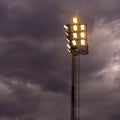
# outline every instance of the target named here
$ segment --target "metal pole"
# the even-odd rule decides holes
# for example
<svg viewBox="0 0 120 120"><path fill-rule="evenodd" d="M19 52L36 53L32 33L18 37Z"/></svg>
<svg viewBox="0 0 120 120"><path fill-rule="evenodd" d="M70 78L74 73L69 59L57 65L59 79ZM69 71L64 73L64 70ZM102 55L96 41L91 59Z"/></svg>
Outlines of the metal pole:
<svg viewBox="0 0 120 120"><path fill-rule="evenodd" d="M80 56L78 56L78 120L80 120Z"/></svg>
<svg viewBox="0 0 120 120"><path fill-rule="evenodd" d="M71 120L75 120L75 55L73 51L72 56L72 74L71 78L72 76L71 85Z"/></svg>

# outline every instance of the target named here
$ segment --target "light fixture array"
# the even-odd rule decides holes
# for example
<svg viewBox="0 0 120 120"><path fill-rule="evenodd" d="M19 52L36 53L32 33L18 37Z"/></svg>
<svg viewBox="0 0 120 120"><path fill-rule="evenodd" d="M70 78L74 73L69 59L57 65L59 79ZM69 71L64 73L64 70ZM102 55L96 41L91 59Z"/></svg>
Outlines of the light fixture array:
<svg viewBox="0 0 120 120"><path fill-rule="evenodd" d="M76 54L74 55L84 54L82 55L88 54L88 49L87 34L87 25L85 24L80 24L79 20L76 16L75 18L74 16L72 24L64 25L65 30L66 29L65 33L66 33L67 44L67 48L69 52Z"/></svg>

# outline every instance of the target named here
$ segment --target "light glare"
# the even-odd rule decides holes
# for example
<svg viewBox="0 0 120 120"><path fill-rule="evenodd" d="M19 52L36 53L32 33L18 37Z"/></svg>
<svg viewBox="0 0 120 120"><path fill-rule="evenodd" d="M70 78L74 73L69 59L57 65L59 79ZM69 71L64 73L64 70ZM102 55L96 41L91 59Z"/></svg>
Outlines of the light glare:
<svg viewBox="0 0 120 120"><path fill-rule="evenodd" d="M74 17L73 19L73 23L78 23L78 21L77 17Z"/></svg>
<svg viewBox="0 0 120 120"><path fill-rule="evenodd" d="M77 33L73 33L73 37L76 38L77 38Z"/></svg>
<svg viewBox="0 0 120 120"><path fill-rule="evenodd" d="M81 45L85 46L84 45L86 44L85 41L86 40L81 40Z"/></svg>
<svg viewBox="0 0 120 120"><path fill-rule="evenodd" d="M68 32L65 32L66 35L69 36Z"/></svg>
<svg viewBox="0 0 120 120"><path fill-rule="evenodd" d="M67 31L68 30L68 26L64 25L64 27Z"/></svg>
<svg viewBox="0 0 120 120"><path fill-rule="evenodd" d="M68 49L66 50L70 53L72 52Z"/></svg>
<svg viewBox="0 0 120 120"><path fill-rule="evenodd" d="M81 30L85 30L85 25L81 25Z"/></svg>
<svg viewBox="0 0 120 120"><path fill-rule="evenodd" d="M68 47L69 50L71 47L69 44L65 45Z"/></svg>
<svg viewBox="0 0 120 120"><path fill-rule="evenodd" d="M72 43L75 47L77 44L75 40L73 40Z"/></svg>
<svg viewBox="0 0 120 120"><path fill-rule="evenodd" d="M81 38L85 38L85 33L83 32L81 32Z"/></svg>
<svg viewBox="0 0 120 120"><path fill-rule="evenodd" d="M78 29L77 25L73 25L73 30L75 31L79 30Z"/></svg>
<svg viewBox="0 0 120 120"><path fill-rule="evenodd" d="M66 39L68 43L70 41L67 37Z"/></svg>

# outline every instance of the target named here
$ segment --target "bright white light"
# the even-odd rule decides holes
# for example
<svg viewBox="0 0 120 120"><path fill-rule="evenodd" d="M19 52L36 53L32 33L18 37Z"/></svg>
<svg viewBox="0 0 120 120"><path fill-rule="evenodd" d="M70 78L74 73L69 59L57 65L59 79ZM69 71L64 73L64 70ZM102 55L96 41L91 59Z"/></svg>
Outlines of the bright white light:
<svg viewBox="0 0 120 120"><path fill-rule="evenodd" d="M67 37L66 39L68 43L70 41Z"/></svg>
<svg viewBox="0 0 120 120"><path fill-rule="evenodd" d="M81 34L81 38L85 38L85 33L83 32L79 33Z"/></svg>
<svg viewBox="0 0 120 120"><path fill-rule="evenodd" d="M81 25L81 30L85 30L85 25Z"/></svg>
<svg viewBox="0 0 120 120"><path fill-rule="evenodd" d="M68 49L66 50L70 53L72 52Z"/></svg>
<svg viewBox="0 0 120 120"><path fill-rule="evenodd" d="M64 25L64 27L67 31L68 30L68 26Z"/></svg>
<svg viewBox="0 0 120 120"><path fill-rule="evenodd" d="M73 46L76 46L77 44L75 40L72 41Z"/></svg>
<svg viewBox="0 0 120 120"><path fill-rule="evenodd" d="M77 25L73 25L73 30L75 31L79 30L78 29Z"/></svg>
<svg viewBox="0 0 120 120"><path fill-rule="evenodd" d="M81 45L84 45L82 46L86 45L86 43L84 39L82 40L81 41Z"/></svg>
<svg viewBox="0 0 120 120"><path fill-rule="evenodd" d="M68 36L70 35L66 32L64 33Z"/></svg>
<svg viewBox="0 0 120 120"><path fill-rule="evenodd" d="M74 24L78 23L78 21L77 17L74 17L73 19L73 23L76 23Z"/></svg>
<svg viewBox="0 0 120 120"><path fill-rule="evenodd" d="M71 47L69 44L65 45L68 47L69 50Z"/></svg>
<svg viewBox="0 0 120 120"><path fill-rule="evenodd" d="M77 33L73 33L73 38L77 38Z"/></svg>

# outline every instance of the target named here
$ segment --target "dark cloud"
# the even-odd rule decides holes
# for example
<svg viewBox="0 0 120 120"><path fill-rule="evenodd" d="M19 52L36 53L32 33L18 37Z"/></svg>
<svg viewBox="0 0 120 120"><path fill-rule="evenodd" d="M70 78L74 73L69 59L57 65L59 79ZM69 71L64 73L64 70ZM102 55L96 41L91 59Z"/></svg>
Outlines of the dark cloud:
<svg viewBox="0 0 120 120"><path fill-rule="evenodd" d="M2 21L0 25L1 27L0 32L0 36L7 37L21 36L22 35L35 37L39 37L40 40L42 40L42 38L47 38L52 37L54 38L60 35L58 33L62 31L60 31L61 25L60 17L59 15L63 13L63 10L59 7L62 5L58 3L60 2L55 2L53 1L49 2L48 1L46 5L46 1L39 1L35 0L33 3L33 1L29 1L25 0L27 1L13 1L6 3L7 4L0 2L4 5L1 8L2 13L1 11L0 17Z"/></svg>
<svg viewBox="0 0 120 120"><path fill-rule="evenodd" d="M51 0L53 1L23 0L1 0L0 3L0 120L5 120L66 120L70 119L70 99L71 59L71 55L67 53L65 46L66 43L65 38L63 24L68 23L70 18L75 14L79 14L81 21L88 24L89 55L85 56L80 56L80 90L81 94L80 103L81 104L80 111L80 116L82 120L91 120L95 119L100 120L111 120L113 119L118 120L120 116L119 115L119 77L120 79L119 72L120 68L119 63L120 58L119 53L120 49L119 48L119 32L120 28L119 13L119 1L117 0L112 1L104 0L98 1L94 0L88 1L84 0L76 1L59 1Z"/></svg>
<svg viewBox="0 0 120 120"><path fill-rule="evenodd" d="M67 11L68 9L70 16L70 17L74 15L75 14L79 15L81 19L81 21L88 24L89 28L88 29L90 33L93 30L94 26L95 22L102 18L105 19L106 23L120 18L119 12L120 14L120 9L119 7L120 1L116 0L110 0L112 1L106 0L99 0L101 1L93 0L77 0L75 1L71 0L68 5Z"/></svg>

